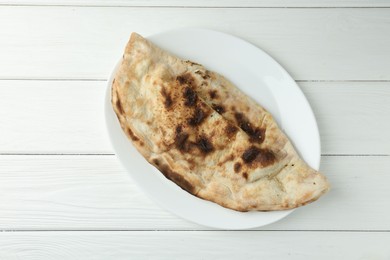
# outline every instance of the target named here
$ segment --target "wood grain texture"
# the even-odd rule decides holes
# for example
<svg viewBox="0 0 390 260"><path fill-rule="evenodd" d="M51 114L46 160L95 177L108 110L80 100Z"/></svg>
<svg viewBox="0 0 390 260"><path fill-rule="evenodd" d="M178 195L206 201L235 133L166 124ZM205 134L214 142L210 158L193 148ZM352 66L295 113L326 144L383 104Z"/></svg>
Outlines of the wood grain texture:
<svg viewBox="0 0 390 260"><path fill-rule="evenodd" d="M223 31L240 37L265 50L278 61L298 80L390 80L390 8L373 9L349 8L267 8L180 8L176 8L98 7L61 7L1 6L0 11L0 34L3 38L0 42L0 78L7 79L39 78L105 79L120 56L131 32L136 31L144 35L148 35L178 27L199 27Z"/></svg>
<svg viewBox="0 0 390 260"><path fill-rule="evenodd" d="M2 80L0 84L0 95L2 99L0 103L0 153L113 153L105 128L104 113L104 103L106 83L101 81L8 81ZM384 120L390 113L390 82L300 82L299 84L310 102L315 113L320 130L323 154L390 154L390 136L382 133L390 133L390 125L388 120Z"/></svg>
<svg viewBox="0 0 390 260"><path fill-rule="evenodd" d="M0 233L0 258L5 259L151 259L258 259L262 258L269 259L320 259L389 259L390 251L388 244L390 237L390 233L382 233L314 232L253 232L249 231L227 232L194 231L190 232L155 232L32 232Z"/></svg>
<svg viewBox="0 0 390 260"><path fill-rule="evenodd" d="M0 230L189 230L208 229L178 218L155 205L133 182L129 175L121 168L115 156L0 156ZM299 209L283 220L261 229L270 230L373 230L390 231L390 205L387 200L390 195L388 185L390 178L388 171L390 164L390 157L365 157L331 156L323 157L321 169L329 179L332 186L331 191L317 202Z"/></svg>
<svg viewBox="0 0 390 260"><path fill-rule="evenodd" d="M195 1L189 0L111 0L96 0L92 1L88 0L72 0L68 1L60 0L18 0L17 2L14 0L0 0L0 5L27 5L38 6L42 5L53 6L115 6L132 6L153 7L157 6L176 7L181 7L185 8L192 7L270 7L320 7L324 8L331 7L389 7L390 3L385 0L377 0L373 1L369 0L323 0L319 1L301 0L292 0L288 1L280 0L243 0L239 1L235 0L199 0Z"/></svg>

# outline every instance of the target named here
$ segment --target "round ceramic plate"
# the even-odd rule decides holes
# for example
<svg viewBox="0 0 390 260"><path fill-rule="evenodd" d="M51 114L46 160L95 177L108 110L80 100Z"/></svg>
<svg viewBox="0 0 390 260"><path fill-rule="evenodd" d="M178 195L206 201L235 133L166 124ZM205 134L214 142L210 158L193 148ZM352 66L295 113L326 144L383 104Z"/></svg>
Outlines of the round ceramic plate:
<svg viewBox="0 0 390 260"><path fill-rule="evenodd" d="M243 40L221 32L199 29L180 29L150 36L146 38L162 48L183 59L187 59L202 64L207 68L221 74L227 78L245 93L250 96L269 111L274 117L293 143L300 154L307 163L317 170L320 162L320 142L318 128L312 111L306 99L295 82L285 70L273 59L259 48ZM196 197L188 193L172 182L167 179L141 156L124 134L110 103L111 97L111 85L117 68L115 68L108 82L105 111L106 121L109 135L116 154L118 158L137 184L157 203L162 207L183 218L205 226L223 229L246 229L258 227L272 223L285 217L293 210L266 212L239 212L224 208L216 204Z"/></svg>

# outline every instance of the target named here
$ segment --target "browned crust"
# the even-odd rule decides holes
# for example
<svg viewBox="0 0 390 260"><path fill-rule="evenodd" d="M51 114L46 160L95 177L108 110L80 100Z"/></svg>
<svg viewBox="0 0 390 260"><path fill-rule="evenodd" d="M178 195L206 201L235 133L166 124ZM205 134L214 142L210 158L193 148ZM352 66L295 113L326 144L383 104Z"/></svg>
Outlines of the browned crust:
<svg viewBox="0 0 390 260"><path fill-rule="evenodd" d="M138 150L146 159L163 173L166 178L172 181L188 192L201 198L215 202L224 207L244 212L250 210L265 211L289 209L304 205L316 200L329 189L325 177L308 167L298 156L285 135L281 132L270 114L244 95L222 76L204 69L201 65L188 61L180 61L158 49L138 35L133 34L127 46L122 65L112 85L112 105L123 130ZM127 120L132 113L128 105L127 94L127 82L132 81L131 55L138 55L137 51L133 52L137 42L143 44L145 48L162 55L184 67L188 66L197 68L191 72L191 68L186 68L184 73L180 73L173 77L173 81L168 85L164 84L159 93L166 114L182 113L184 119L177 125L160 129L164 136L170 135L174 129L171 141L167 140L158 145L164 145L164 154L156 155L152 158L150 147L144 144L144 137L137 127L133 127ZM229 156L222 157L216 164L222 169L231 163L231 169L226 172L216 172L214 176L208 177L202 173L199 163L205 164L209 157L214 158L223 147L230 142L238 142L245 139L248 144L245 148L238 148ZM204 124L208 125L212 117L219 118L219 113L222 117L213 124L218 132L213 131L206 134ZM283 176L275 185L274 190L261 184L276 180L275 176ZM280 198L273 197L266 201L266 190L273 192L277 190ZM305 184L307 178L316 180L319 184L316 189ZM277 166L293 160L299 167L290 166L281 167ZM298 191L288 186L291 182L297 187L303 186L306 190ZM215 82L219 82L221 89L209 89ZM214 142L224 136L227 143ZM155 126L155 122L148 120L147 126ZM238 177L226 177L229 171ZM259 190L252 190L253 184L259 186ZM257 169L264 169L264 173L256 173ZM178 160L187 163L178 165ZM219 179L229 183L218 182ZM170 120L177 120L171 116ZM125 83L121 77L125 77ZM256 115L251 111L257 111ZM278 188L281 184L283 189ZM260 197L256 198L257 193Z"/></svg>

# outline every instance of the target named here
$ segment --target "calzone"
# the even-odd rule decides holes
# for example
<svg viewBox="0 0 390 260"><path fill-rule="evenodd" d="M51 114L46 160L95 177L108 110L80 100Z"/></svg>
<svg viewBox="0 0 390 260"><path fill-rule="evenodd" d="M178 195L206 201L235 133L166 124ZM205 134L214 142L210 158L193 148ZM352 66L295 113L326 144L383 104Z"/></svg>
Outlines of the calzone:
<svg viewBox="0 0 390 260"><path fill-rule="evenodd" d="M301 159L286 136L279 128L272 115L221 75L208 70L203 66L194 62L181 59L161 49L134 32L127 45L119 68L112 85L112 105L124 132L136 148L148 162L157 168L164 176L178 185L184 190L200 198L214 202L224 207L239 211L265 211L290 209L315 201L329 189L329 184L323 175L310 167Z"/></svg>

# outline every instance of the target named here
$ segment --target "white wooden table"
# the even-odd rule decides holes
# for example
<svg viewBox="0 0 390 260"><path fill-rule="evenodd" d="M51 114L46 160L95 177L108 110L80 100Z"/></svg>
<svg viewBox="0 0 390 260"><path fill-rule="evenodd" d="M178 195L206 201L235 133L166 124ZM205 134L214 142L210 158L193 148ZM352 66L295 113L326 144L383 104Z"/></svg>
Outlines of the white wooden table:
<svg viewBox="0 0 390 260"><path fill-rule="evenodd" d="M240 1L229 0L197 1L163 0L135 1L81 0L66 1L46 0L36 1L0 0L0 230L0 259L132 259L149 258L182 259L303 259L390 259L390 1L349 0L291 1L252 0ZM316 203L297 210L284 220L257 230L243 231L229 231L213 230L187 222L161 209L147 198L118 163L105 131L103 108L106 81L132 31L147 35L170 29L187 26L214 29L235 35L255 44L270 54L288 70L305 93L314 110L320 129L322 144L321 168L332 184L332 191Z"/></svg>

